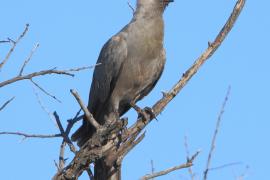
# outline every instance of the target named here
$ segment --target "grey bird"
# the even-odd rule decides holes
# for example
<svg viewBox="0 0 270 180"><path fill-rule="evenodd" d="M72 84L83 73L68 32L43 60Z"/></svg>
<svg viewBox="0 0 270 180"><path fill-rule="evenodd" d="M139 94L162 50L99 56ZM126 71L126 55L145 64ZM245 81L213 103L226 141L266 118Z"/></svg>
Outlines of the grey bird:
<svg viewBox="0 0 270 180"><path fill-rule="evenodd" d="M139 101L153 89L160 77L163 71L165 62L165 51L163 46L164 30L163 13L166 7L173 0L137 0L137 7L131 22L127 25L119 32L108 40L103 47L98 58L97 63L101 65L95 67L90 91L88 107L89 110L98 123L103 124L108 121L112 121L119 118L131 108L131 103ZM72 140L77 142L78 146L81 146L91 137L95 130L93 126L86 120L84 120L82 125L72 136Z"/></svg>

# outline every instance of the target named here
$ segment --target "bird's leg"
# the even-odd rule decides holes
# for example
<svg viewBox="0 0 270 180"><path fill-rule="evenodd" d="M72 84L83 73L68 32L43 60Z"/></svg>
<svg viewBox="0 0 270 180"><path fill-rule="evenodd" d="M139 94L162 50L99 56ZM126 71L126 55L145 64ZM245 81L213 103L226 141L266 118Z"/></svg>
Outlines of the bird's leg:
<svg viewBox="0 0 270 180"><path fill-rule="evenodd" d="M155 118L157 120L152 108L148 107L146 107L143 109L142 109L138 106L136 105L134 101L133 100L130 104L133 109L138 113L138 117L140 118L140 116L143 120L147 120L148 118L152 119Z"/></svg>

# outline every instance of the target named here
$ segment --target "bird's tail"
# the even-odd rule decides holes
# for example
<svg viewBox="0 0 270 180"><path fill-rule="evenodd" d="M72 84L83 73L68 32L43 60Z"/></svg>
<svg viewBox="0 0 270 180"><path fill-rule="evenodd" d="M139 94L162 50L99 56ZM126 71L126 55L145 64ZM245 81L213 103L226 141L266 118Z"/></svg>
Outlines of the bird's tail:
<svg viewBox="0 0 270 180"><path fill-rule="evenodd" d="M86 122L88 121L82 120L84 121L80 128L77 130L76 131L71 137L72 142L73 141L76 141L78 146L80 147L84 145L87 141L89 139L90 139L94 131L94 127L88 123Z"/></svg>

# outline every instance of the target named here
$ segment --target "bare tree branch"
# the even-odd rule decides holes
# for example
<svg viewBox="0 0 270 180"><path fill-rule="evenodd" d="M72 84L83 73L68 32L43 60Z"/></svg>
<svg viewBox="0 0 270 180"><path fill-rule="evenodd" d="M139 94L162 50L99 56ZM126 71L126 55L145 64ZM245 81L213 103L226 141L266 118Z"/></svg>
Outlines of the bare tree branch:
<svg viewBox="0 0 270 180"><path fill-rule="evenodd" d="M48 75L51 74L66 75L74 77L75 75L70 72L76 72L88 69L91 69L97 65L93 65L95 66L91 66L76 68L65 70L56 70L56 68L51 69L47 70L43 70L38 72L36 72L21 76L17 76L15 77L0 83L0 88L4 86L8 85L15 82L28 79L28 80L38 76Z"/></svg>
<svg viewBox="0 0 270 180"><path fill-rule="evenodd" d="M152 159L150 163L151 165L151 172L153 175L155 170L154 165L154 161ZM151 179L154 180L154 178Z"/></svg>
<svg viewBox="0 0 270 180"><path fill-rule="evenodd" d="M70 91L77 101L81 107L85 114L86 119L90 122L89 123L94 126L96 130L100 129L101 126L100 125L94 118L87 108L84 104L82 100L79 95L75 90L71 89Z"/></svg>
<svg viewBox="0 0 270 180"><path fill-rule="evenodd" d="M0 132L0 135L10 135L23 136L25 138L53 138L62 137L62 135L60 134L44 135L36 134L28 134L20 132Z"/></svg>
<svg viewBox="0 0 270 180"><path fill-rule="evenodd" d="M65 139L63 139L63 140L60 147L59 160L59 165L58 172L62 171L65 165L65 160L64 156L66 143ZM82 119L82 118L79 117L79 116L81 112L81 108L76 114L74 118L66 121L68 121L68 124L65 131L66 136L68 136L70 132L71 129L75 123Z"/></svg>
<svg viewBox="0 0 270 180"><path fill-rule="evenodd" d="M224 112L226 105L227 102L230 94L230 89L231 91L230 85L227 91L227 95L226 93L225 99L222 105L221 110L218 117L216 126L212 141L211 146L210 153L209 151L207 162L206 168L204 172L204 180L207 180L207 178L210 167L212 156L215 148L217 135L219 131L220 125L222 118L222 116Z"/></svg>
<svg viewBox="0 0 270 180"><path fill-rule="evenodd" d="M9 40L1 40L0 43L8 43L12 42L8 39Z"/></svg>
<svg viewBox="0 0 270 180"><path fill-rule="evenodd" d="M8 100L0 107L0 111L2 111L10 102L14 100L15 97L12 97L12 98Z"/></svg>
<svg viewBox="0 0 270 180"><path fill-rule="evenodd" d="M69 146L71 151L74 153L76 153L76 149L75 147L66 133L62 125L59 117L56 111L53 113L53 114L57 123L59 129L62 136L65 141Z"/></svg>
<svg viewBox="0 0 270 180"><path fill-rule="evenodd" d="M28 63L31 59L34 53L37 49L39 47L39 43L37 43L31 51L28 57L24 62L24 63L21 68L18 76L22 76L22 74L24 70L24 69Z"/></svg>
<svg viewBox="0 0 270 180"><path fill-rule="evenodd" d="M25 35L27 32L29 28L29 24L26 24L25 28L23 32L18 38L16 41L13 41L13 45L4 59L0 64L0 72L2 68L8 60L10 56L14 50L16 46L19 42Z"/></svg>
<svg viewBox="0 0 270 180"><path fill-rule="evenodd" d="M184 138L184 144L186 152L186 156L187 154L186 158L189 158L190 154L188 144L188 139L186 135ZM190 175L191 180L194 180L195 178L195 174L193 172L191 166L190 168L189 166L188 171Z"/></svg>
<svg viewBox="0 0 270 180"><path fill-rule="evenodd" d="M159 172L154 173L150 175L146 175L144 176L139 180L147 180L157 177L165 175L177 170L178 170L190 167L193 165L193 162L200 152L201 151L197 151L190 159L188 158L186 163L176 166L170 168Z"/></svg>

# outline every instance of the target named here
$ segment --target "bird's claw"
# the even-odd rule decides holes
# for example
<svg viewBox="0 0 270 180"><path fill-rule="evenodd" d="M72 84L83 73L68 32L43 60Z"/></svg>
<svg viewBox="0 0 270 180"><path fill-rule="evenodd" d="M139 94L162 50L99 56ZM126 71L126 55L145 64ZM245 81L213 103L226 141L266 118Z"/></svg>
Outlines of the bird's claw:
<svg viewBox="0 0 270 180"><path fill-rule="evenodd" d="M152 108L151 107L147 107L147 106L141 111L143 111L145 115L146 112L148 116L149 114L150 118L151 119L153 119L157 120L156 116Z"/></svg>
<svg viewBox="0 0 270 180"><path fill-rule="evenodd" d="M156 116L152 108L148 107L146 107L143 109L142 109L135 104L136 103L131 103L131 105L138 114L138 118L141 118L145 121L150 118L151 119L155 118L157 121Z"/></svg>

